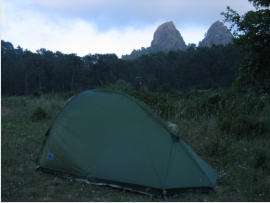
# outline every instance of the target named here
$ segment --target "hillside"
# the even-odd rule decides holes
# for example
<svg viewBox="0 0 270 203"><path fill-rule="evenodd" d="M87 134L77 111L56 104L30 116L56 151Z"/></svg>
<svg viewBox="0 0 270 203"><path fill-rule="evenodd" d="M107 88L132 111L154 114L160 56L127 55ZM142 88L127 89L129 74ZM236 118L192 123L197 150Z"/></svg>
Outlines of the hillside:
<svg viewBox="0 0 270 203"><path fill-rule="evenodd" d="M216 21L216 22L212 24L210 28L208 29L206 37L202 40L199 44L200 47L204 47L206 46L210 47L214 44L219 45L217 44L221 44L225 45L231 42L233 37L229 30L228 29L222 22L218 21Z"/></svg>
<svg viewBox="0 0 270 203"><path fill-rule="evenodd" d="M171 20L170 22L166 22L160 25L155 32L152 42L150 47L138 49L138 50L134 49L131 53L132 54L122 55L121 59L128 60L135 59L140 56L144 54L148 55L160 51L167 53L171 50L186 50L187 46L183 38L180 33L176 28L173 22ZM203 40L199 42L198 46L203 47L210 47L214 44L218 45L223 44L221 45L226 45L230 43L232 39L232 35L226 26L220 21L215 21L210 27L207 32L207 34Z"/></svg>

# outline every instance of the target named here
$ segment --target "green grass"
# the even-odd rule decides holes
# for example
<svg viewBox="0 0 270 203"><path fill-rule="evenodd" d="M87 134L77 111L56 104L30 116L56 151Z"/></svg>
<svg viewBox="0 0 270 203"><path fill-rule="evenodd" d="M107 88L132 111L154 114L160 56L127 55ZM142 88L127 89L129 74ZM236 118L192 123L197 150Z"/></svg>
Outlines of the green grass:
<svg viewBox="0 0 270 203"><path fill-rule="evenodd" d="M256 93L243 93L230 90L218 90L211 92L172 92L164 94L135 91L121 83L122 91L128 91L128 93L144 102L160 114L163 118L177 124L179 128L179 134L186 143L199 155L217 171L221 174L217 182L217 192L181 195L177 197L169 197L170 201L270 201L270 110L270 99L268 95L260 95ZM68 180L52 174L46 174L35 170L35 162L45 134L57 113L66 102L69 96L65 94L53 94L45 95L41 94L40 97L33 96L25 97L1 97L1 104L1 201L8 201L162 201L161 197L152 197L119 189L84 184ZM115 88L112 84L109 88ZM40 117L43 113L47 115Z"/></svg>

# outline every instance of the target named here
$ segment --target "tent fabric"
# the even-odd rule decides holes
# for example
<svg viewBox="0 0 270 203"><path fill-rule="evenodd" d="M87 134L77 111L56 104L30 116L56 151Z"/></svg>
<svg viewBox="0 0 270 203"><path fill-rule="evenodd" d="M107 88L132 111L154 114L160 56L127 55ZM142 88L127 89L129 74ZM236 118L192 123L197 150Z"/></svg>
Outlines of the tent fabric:
<svg viewBox="0 0 270 203"><path fill-rule="evenodd" d="M117 185L120 187L141 192L146 191L151 194L155 194L162 190L166 190L168 194L179 194L189 191L206 191L213 190L219 175L188 146L172 130L154 111L143 103L133 97L122 92L112 90L100 89L83 92L70 99L58 113L46 134L37 160L37 165L45 172L51 172L61 174L68 174L73 176L111 185Z"/></svg>

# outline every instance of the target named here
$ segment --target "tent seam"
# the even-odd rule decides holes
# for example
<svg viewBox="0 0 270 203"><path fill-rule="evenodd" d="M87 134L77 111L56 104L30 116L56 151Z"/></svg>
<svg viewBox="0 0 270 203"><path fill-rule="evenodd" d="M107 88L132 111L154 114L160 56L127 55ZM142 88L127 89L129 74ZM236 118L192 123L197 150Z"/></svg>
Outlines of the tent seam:
<svg viewBox="0 0 270 203"><path fill-rule="evenodd" d="M169 160L169 161L166 172L164 184L162 185L166 186L165 185L167 181L168 173L171 161L172 153L174 145L174 144L173 142L170 155ZM162 188L164 189L166 188Z"/></svg>

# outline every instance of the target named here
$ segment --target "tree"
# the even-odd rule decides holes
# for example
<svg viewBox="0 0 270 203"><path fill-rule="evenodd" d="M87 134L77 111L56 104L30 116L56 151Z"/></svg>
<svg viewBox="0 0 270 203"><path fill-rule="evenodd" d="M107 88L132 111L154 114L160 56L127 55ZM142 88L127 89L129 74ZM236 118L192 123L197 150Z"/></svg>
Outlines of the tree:
<svg viewBox="0 0 270 203"><path fill-rule="evenodd" d="M38 84L39 88L42 88L42 78L44 73L47 74L52 71L53 67L52 62L53 64L53 61L45 58L38 54L35 54L34 56L30 58L25 61L25 65L27 66L29 72L34 76L38 76Z"/></svg>
<svg viewBox="0 0 270 203"><path fill-rule="evenodd" d="M74 91L74 82L75 72L82 68L82 62L81 58L74 53L70 54L66 54L67 60L66 64L66 68L71 72L71 90L70 90L71 92Z"/></svg>
<svg viewBox="0 0 270 203"><path fill-rule="evenodd" d="M250 84L257 87L261 90L268 91L270 90L270 28L270 9L269 11L270 4L270 0L249 0L249 2L252 2L257 11L250 11L245 14L241 16L235 11L228 7L226 13L223 12L221 13L225 18L224 22L230 22L231 24L230 30L233 31L233 43L239 46L239 51L243 53L247 53L247 57L241 62L239 69L240 74L236 81L235 80L234 86L238 87L246 84Z"/></svg>
<svg viewBox="0 0 270 203"><path fill-rule="evenodd" d="M105 82L105 81L108 76L108 74L111 69L111 67L107 64L109 63L108 59L106 55L96 55L96 60L95 62L92 66L93 75L97 78L100 83L100 84L102 87Z"/></svg>
<svg viewBox="0 0 270 203"><path fill-rule="evenodd" d="M196 50L196 44L194 43L188 43L187 48L187 49L191 47L195 48Z"/></svg>
<svg viewBox="0 0 270 203"><path fill-rule="evenodd" d="M112 68L116 66L118 66L118 61L119 61L118 57L114 54L103 54L105 55L99 54L97 54L93 55L89 54L83 57L84 66L86 70L86 76L90 79L89 81L93 87L93 85L95 85L99 84L102 86L107 82L115 82L114 77L112 73Z"/></svg>
<svg viewBox="0 0 270 203"><path fill-rule="evenodd" d="M14 50L13 44L9 42L5 42L4 40L1 40L1 49L2 53L6 53L7 51Z"/></svg>
<svg viewBox="0 0 270 203"><path fill-rule="evenodd" d="M62 52L58 51L56 51L55 56L54 62L55 70L56 74L58 78L58 83L61 83L61 88L57 88L63 92L65 91L65 80L68 76L67 77L67 72L68 72L65 65L66 65L67 57Z"/></svg>
<svg viewBox="0 0 270 203"><path fill-rule="evenodd" d="M9 42L5 42L4 40L1 40L1 89L3 94L3 92L7 93L12 92L13 87L14 83L12 80L14 75L15 66L14 59L16 56L13 45Z"/></svg>

